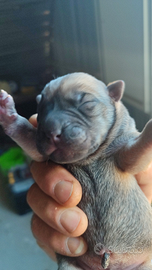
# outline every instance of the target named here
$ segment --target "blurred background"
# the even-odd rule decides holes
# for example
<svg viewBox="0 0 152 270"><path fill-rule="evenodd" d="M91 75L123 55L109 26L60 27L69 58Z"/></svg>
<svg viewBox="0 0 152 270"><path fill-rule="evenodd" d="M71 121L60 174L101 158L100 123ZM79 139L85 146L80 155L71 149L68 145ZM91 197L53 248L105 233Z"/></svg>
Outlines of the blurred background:
<svg viewBox="0 0 152 270"><path fill-rule="evenodd" d="M0 0L0 87L13 95L18 113L28 118L36 111L35 97L43 89L44 85L54 78L68 73L81 71L89 73L106 83L120 79L125 81L126 87L123 101L130 113L135 119L139 131L141 131L145 124L152 116L151 66L152 54L151 48L152 38L151 30L152 22L152 5L151 0L65 0ZM22 270L26 269L33 270L57 269L56 265L37 247L30 231L30 219L32 214L26 203L26 194L29 187L33 182L28 167L29 160L4 133L0 128L0 166L1 170L0 195L0 269Z"/></svg>

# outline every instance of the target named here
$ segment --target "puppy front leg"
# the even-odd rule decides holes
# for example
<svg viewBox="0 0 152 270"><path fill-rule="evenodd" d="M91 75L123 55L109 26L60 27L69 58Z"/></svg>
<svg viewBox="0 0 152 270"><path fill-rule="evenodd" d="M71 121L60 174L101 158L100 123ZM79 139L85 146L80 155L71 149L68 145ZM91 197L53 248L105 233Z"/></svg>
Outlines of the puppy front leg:
<svg viewBox="0 0 152 270"><path fill-rule="evenodd" d="M134 175L146 169L152 160L152 120L150 120L145 127L141 134L137 137L129 141L128 142L122 149L118 151L115 157L116 158L116 162L119 168L123 171L129 172L130 173Z"/></svg>
<svg viewBox="0 0 152 270"><path fill-rule="evenodd" d="M3 90L1 90L0 95L0 123L2 126L6 134L18 144L31 158L37 161L43 161L44 159L42 155L38 152L36 145L36 128L35 128L30 124L28 120L21 116L17 114L14 104L13 98L9 95Z"/></svg>

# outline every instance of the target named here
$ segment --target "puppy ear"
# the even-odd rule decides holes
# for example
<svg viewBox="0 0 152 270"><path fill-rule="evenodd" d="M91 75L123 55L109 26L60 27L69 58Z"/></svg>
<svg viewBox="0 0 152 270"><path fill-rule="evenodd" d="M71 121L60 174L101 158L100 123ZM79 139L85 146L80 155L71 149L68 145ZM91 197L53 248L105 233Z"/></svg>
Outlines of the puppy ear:
<svg viewBox="0 0 152 270"><path fill-rule="evenodd" d="M117 102L117 101L121 100L122 96L123 96L125 85L124 81L120 80L118 81L116 81L109 84L108 85L107 87L109 94L110 97Z"/></svg>
<svg viewBox="0 0 152 270"><path fill-rule="evenodd" d="M40 93L38 96L37 94L36 100L37 104L39 104L42 98L42 95Z"/></svg>

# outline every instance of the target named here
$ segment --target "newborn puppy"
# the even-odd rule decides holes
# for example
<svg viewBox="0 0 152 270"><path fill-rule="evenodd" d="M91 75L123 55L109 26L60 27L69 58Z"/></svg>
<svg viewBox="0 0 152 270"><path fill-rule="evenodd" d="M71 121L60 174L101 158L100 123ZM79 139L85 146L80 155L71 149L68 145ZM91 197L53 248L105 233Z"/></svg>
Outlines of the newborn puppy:
<svg viewBox="0 0 152 270"><path fill-rule="evenodd" d="M57 255L59 266L58 270L96 270L107 269L111 270L120 269L129 270L133 269L144 270L152 269L152 212L150 204L136 182L134 175L147 168L152 159L152 120L149 121L142 133L137 132L134 121L129 115L127 110L120 101L122 97L124 89L124 81L117 81L106 86L104 83L85 73L73 73L56 79L47 84L41 94L37 97L38 107L38 129L34 128L26 119L18 115L14 107L14 103L12 97L2 90L0 96L0 122L6 133L24 149L33 159L38 161L51 160L57 163L63 164L81 183L83 191L83 195L79 207L87 214L89 223L87 231L84 233L84 237L88 244L88 250L85 255L75 258L71 258Z"/></svg>

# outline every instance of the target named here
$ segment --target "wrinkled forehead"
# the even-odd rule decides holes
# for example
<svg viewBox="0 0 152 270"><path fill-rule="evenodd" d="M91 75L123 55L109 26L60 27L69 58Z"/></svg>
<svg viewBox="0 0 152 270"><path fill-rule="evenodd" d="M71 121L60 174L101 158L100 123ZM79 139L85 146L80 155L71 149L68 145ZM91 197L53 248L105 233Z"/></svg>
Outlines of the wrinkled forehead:
<svg viewBox="0 0 152 270"><path fill-rule="evenodd" d="M64 96L64 98L74 95L77 93L82 92L88 93L93 95L98 98L107 96L107 94L106 85L92 76L84 73L73 73L58 78L54 80L47 84L42 92L43 93L48 97L46 98L51 98L54 94L58 93Z"/></svg>

